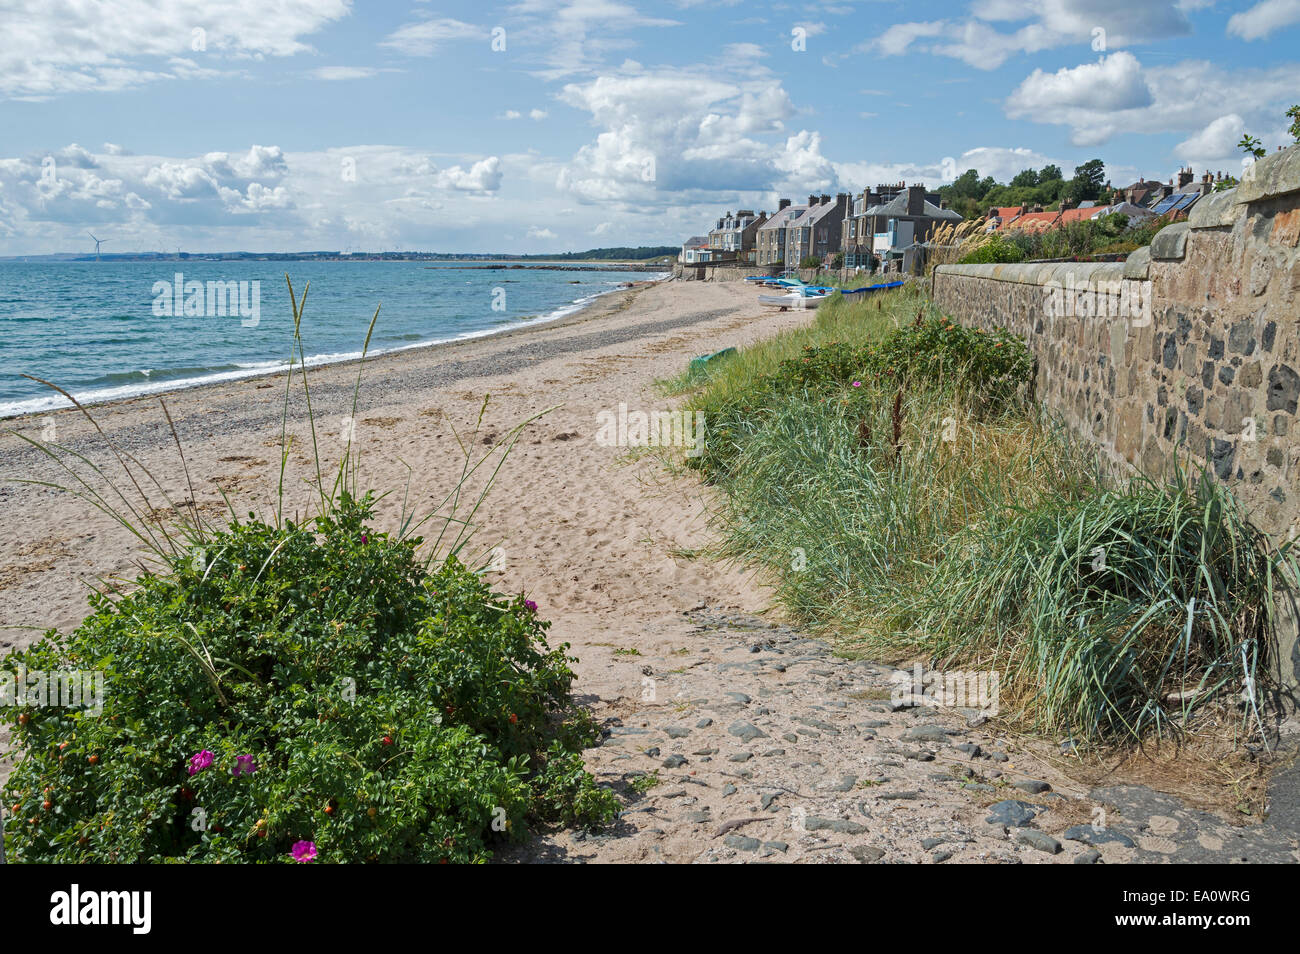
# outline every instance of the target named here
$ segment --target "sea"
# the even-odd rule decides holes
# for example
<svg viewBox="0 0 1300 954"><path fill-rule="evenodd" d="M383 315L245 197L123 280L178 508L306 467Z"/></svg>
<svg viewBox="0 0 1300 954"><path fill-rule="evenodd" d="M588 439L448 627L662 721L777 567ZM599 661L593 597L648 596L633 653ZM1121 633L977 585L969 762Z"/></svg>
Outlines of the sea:
<svg viewBox="0 0 1300 954"><path fill-rule="evenodd" d="M662 273L619 270L471 267L490 263L178 261L151 262L0 262L0 419L70 406L66 398L23 375L46 379L88 404L274 372L287 366L293 348L293 316L285 275L299 296L310 286L300 326L308 366L359 358L374 309L381 308L368 351L371 355L482 336L561 318L632 281L664 278Z"/></svg>

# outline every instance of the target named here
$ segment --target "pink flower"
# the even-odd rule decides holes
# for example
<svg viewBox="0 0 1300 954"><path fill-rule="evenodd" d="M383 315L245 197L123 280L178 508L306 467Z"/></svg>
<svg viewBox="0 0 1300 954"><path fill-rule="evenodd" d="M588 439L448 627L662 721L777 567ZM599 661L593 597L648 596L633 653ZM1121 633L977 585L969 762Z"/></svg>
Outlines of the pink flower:
<svg viewBox="0 0 1300 954"><path fill-rule="evenodd" d="M853 383L852 381L852 386L856 388L861 387L861 382L859 381L854 381Z"/></svg>
<svg viewBox="0 0 1300 954"><path fill-rule="evenodd" d="M214 760L214 754L208 750L203 750L191 756L189 760L189 766L188 773L191 777L204 769L211 767Z"/></svg>
<svg viewBox="0 0 1300 954"><path fill-rule="evenodd" d="M537 608L537 603L531 600L526 600L525 605L526 609L531 612L536 612Z"/></svg>
<svg viewBox="0 0 1300 954"><path fill-rule="evenodd" d="M252 754L236 756L236 764L231 773L236 776L247 775L252 775L258 770Z"/></svg>
<svg viewBox="0 0 1300 954"><path fill-rule="evenodd" d="M312 841L301 840L292 845L291 854L294 860L299 863L308 863L317 859L317 849Z"/></svg>
<svg viewBox="0 0 1300 954"><path fill-rule="evenodd" d="M368 535L362 534L361 539L362 545L368 544Z"/></svg>

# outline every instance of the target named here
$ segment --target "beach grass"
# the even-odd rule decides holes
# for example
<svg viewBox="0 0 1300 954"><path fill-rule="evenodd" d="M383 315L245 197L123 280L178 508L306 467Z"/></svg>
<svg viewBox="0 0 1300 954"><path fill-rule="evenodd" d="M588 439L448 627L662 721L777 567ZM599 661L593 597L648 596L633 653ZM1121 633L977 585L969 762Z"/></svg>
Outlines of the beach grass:
<svg viewBox="0 0 1300 954"><path fill-rule="evenodd" d="M1176 734L1202 714L1236 706L1240 688L1248 687L1238 722L1244 734L1258 729L1264 650L1272 624L1273 597L1291 556L1251 527L1227 489L1198 472L1179 472L1167 483L1117 474L1024 390L1015 400L992 405L963 385L957 365L930 377L818 381L793 389L771 385L806 347L869 346L937 314L922 292L908 288L863 301L828 301L808 325L741 351L707 373L665 383L707 416L709 444L700 469L724 492L712 519L720 539L717 555L765 570L785 611L831 638L845 652L893 661L924 659L929 667L996 672L1002 688L998 705L1023 728L1087 739L1135 739Z"/></svg>

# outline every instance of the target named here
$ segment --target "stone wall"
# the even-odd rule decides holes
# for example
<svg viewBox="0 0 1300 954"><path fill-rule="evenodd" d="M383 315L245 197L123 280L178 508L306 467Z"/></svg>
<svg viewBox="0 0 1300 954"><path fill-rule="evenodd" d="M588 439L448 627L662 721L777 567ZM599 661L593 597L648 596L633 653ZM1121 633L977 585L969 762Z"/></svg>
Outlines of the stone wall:
<svg viewBox="0 0 1300 954"><path fill-rule="evenodd" d="M1188 220L1164 228L1149 247L1133 253L1124 263L972 266L941 266L934 271L933 292L938 306L966 325L1005 327L1027 339L1038 360L1037 395L1116 462L1160 478L1181 457L1204 465L1230 486L1260 528L1283 539L1300 536L1300 266L1300 149L1299 145L1256 162L1237 189L1204 197L1194 206ZM1300 657L1288 646L1292 681L1300 672Z"/></svg>

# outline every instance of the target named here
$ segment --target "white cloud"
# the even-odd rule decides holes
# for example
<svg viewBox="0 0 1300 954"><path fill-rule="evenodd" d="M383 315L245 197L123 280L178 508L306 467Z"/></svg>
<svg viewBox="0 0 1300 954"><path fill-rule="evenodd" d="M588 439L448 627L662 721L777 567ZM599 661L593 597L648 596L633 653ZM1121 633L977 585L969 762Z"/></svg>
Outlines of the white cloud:
<svg viewBox="0 0 1300 954"><path fill-rule="evenodd" d="M381 45L411 56L430 56L441 46L453 41L487 40L489 33L488 29L450 18L434 18L404 25L381 41Z"/></svg>
<svg viewBox="0 0 1300 954"><path fill-rule="evenodd" d="M1272 128L1300 88L1300 64L1291 63L1265 69L1228 70L1207 61L1187 60L1159 67L1142 67L1130 53L1115 53L1105 59L1111 71L1090 64L1048 75L1035 70L1005 103L1008 116L1070 127L1072 144L1095 147L1122 133L1194 133L1218 118L1234 112L1253 128Z"/></svg>
<svg viewBox="0 0 1300 954"><path fill-rule="evenodd" d="M111 3L50 3L45 0L12 0L0 7L0 97L42 99L70 92L115 91L171 78L193 78L217 74L216 64L241 58L294 55L312 49L300 39L349 14L351 0L229 0L218 7L205 0L173 0L161 5L151 0L115 0Z"/></svg>
<svg viewBox="0 0 1300 954"><path fill-rule="evenodd" d="M1246 124L1240 115L1232 113L1213 120L1197 133L1181 142L1175 148L1175 152L1181 161L1203 166L1217 163L1226 163L1239 158L1241 154L1236 145L1247 132Z"/></svg>
<svg viewBox="0 0 1300 954"><path fill-rule="evenodd" d="M558 238L558 234L547 228L530 227L526 233L527 237L532 239L551 240Z"/></svg>
<svg viewBox="0 0 1300 954"><path fill-rule="evenodd" d="M495 192L500 188L503 174L499 157L494 156L475 162L467 171L458 165L437 173L437 181L440 187L453 189L464 192L483 193Z"/></svg>
<svg viewBox="0 0 1300 954"><path fill-rule="evenodd" d="M1300 0L1263 0L1248 10L1234 14L1227 23L1227 32L1248 41L1264 38L1276 31L1300 22Z"/></svg>
<svg viewBox="0 0 1300 954"><path fill-rule="evenodd" d="M1190 33L1190 24L1185 14L1186 5L1175 0L1031 0L978 0L970 5L965 18L896 23L878 37L866 42L859 47L885 55L901 55L915 48L928 53L956 58L976 68L995 69L1014 54L1039 52L1069 44L1090 44L1101 38L1105 42L1099 53L1158 37L1165 38ZM1023 22L1030 21L1010 31L999 30L994 24Z"/></svg>
<svg viewBox="0 0 1300 954"><path fill-rule="evenodd" d="M535 108L530 111L529 116L533 121L540 121L548 117L547 111L537 108Z"/></svg>
<svg viewBox="0 0 1300 954"><path fill-rule="evenodd" d="M1121 51L1105 57L1098 63L1086 63L1073 68L1063 68L1052 74L1036 70L1020 84L1007 100L1007 113L1014 118L1031 117L1051 111L1072 108L1085 108L1104 112L1140 108L1152 104L1152 94L1143 76L1141 64L1132 54Z"/></svg>
<svg viewBox="0 0 1300 954"><path fill-rule="evenodd" d="M311 71L311 76L316 79L324 81L342 81L371 78L379 74L379 70L369 67L334 66L316 68Z"/></svg>
<svg viewBox="0 0 1300 954"><path fill-rule="evenodd" d="M506 110L504 113L500 114L499 118L504 120L511 121L521 118L522 114L516 110Z"/></svg>

